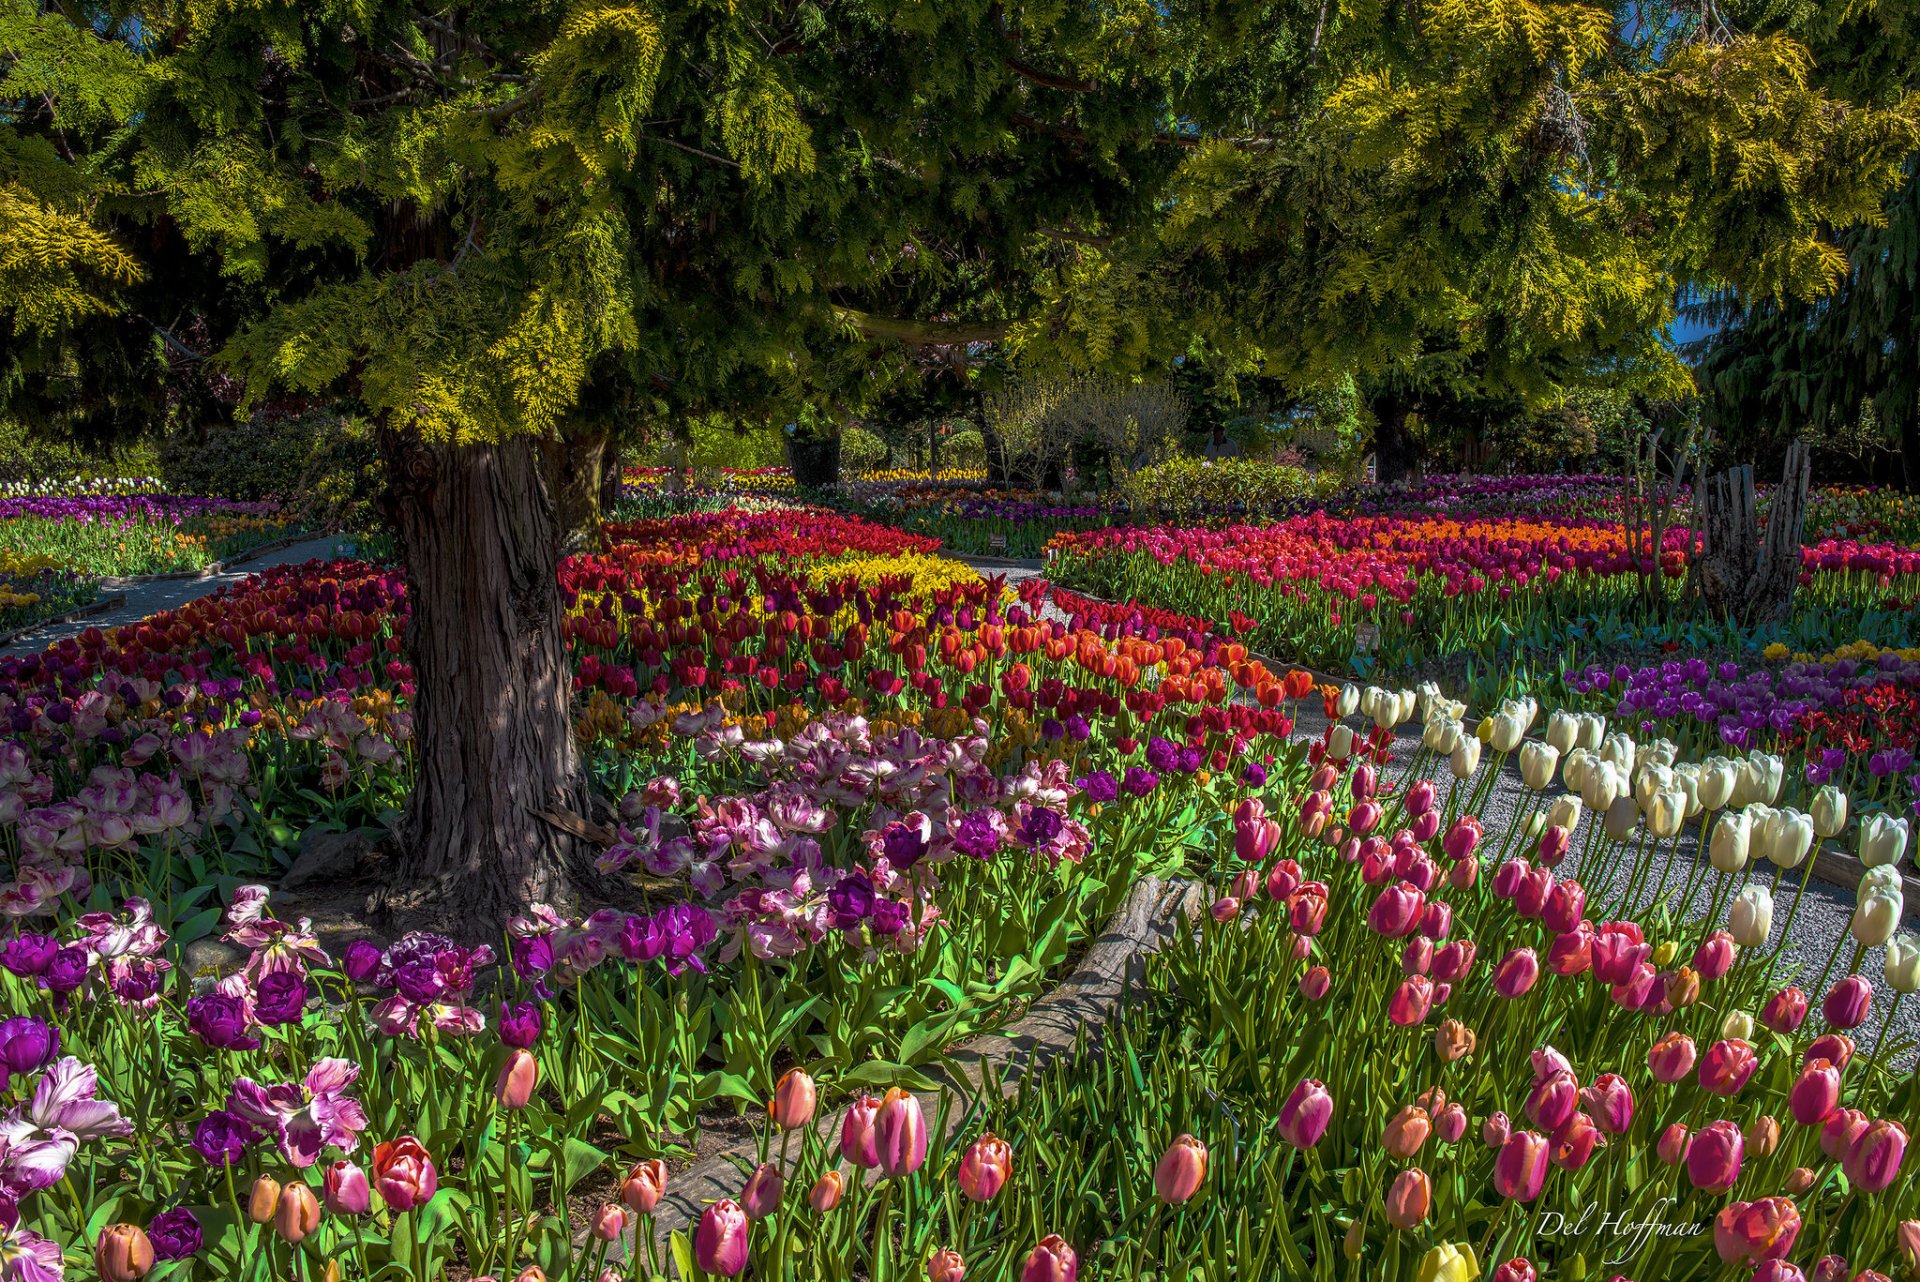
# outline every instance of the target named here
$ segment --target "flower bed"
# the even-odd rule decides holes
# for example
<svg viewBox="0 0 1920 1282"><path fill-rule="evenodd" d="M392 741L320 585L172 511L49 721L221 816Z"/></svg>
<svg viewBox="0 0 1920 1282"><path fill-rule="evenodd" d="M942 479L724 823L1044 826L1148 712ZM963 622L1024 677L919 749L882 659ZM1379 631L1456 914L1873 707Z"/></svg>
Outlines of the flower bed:
<svg viewBox="0 0 1920 1282"><path fill-rule="evenodd" d="M151 494L0 497L0 554L47 556L64 570L87 577L136 576L198 570L294 532L297 526L279 515L279 505Z"/></svg>

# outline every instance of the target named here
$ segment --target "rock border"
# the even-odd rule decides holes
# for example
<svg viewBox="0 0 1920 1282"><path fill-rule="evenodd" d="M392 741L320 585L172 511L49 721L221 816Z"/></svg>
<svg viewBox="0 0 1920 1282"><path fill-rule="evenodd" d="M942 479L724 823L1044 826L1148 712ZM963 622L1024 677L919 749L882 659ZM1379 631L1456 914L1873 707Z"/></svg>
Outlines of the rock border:
<svg viewBox="0 0 1920 1282"><path fill-rule="evenodd" d="M967 1099L977 1094L989 1065L998 1072L1003 1091L1010 1094L1024 1076L1073 1051L1082 1029L1097 1030L1108 1024L1127 999L1145 990L1145 957L1159 949L1181 925L1204 910L1203 886L1194 880L1170 881L1151 874L1136 882L1125 903L1109 920L1070 975L1035 1001L1026 1013L1002 1028L969 1040L948 1053L960 1079L929 1092L915 1092L931 1127L938 1125L944 1103L947 1135L960 1128L970 1116ZM674 1174L652 1220L654 1239L663 1246L675 1231L691 1232L708 1203L738 1196L744 1179L735 1160L752 1166L758 1155L758 1141L752 1137L735 1142ZM842 1115L836 1110L814 1121L815 1130L828 1144L836 1144ZM623 1263L637 1239L622 1238L608 1251L607 1264ZM584 1229L576 1245L584 1250L590 1241ZM803 1198L806 1190L794 1189L789 1195Z"/></svg>
<svg viewBox="0 0 1920 1282"><path fill-rule="evenodd" d="M64 626L98 614L109 612L126 604L126 597L123 592L110 596L102 597L87 605L61 614L40 619L12 632L0 634L0 647L8 646L19 640L47 628Z"/></svg>

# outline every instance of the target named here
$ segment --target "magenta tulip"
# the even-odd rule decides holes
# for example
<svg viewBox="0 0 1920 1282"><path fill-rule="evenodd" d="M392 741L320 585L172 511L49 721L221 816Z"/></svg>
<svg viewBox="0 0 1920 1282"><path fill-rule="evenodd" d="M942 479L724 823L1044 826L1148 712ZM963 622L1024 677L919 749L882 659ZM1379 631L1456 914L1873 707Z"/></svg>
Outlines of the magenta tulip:
<svg viewBox="0 0 1920 1282"><path fill-rule="evenodd" d="M738 1277L745 1269L749 1259L749 1219L745 1211L731 1199L722 1199L706 1207L697 1225L693 1245L695 1262L704 1271L726 1277Z"/></svg>
<svg viewBox="0 0 1920 1282"><path fill-rule="evenodd" d="M913 1174L924 1163L928 1145L926 1126L920 1102L912 1093L897 1087L887 1090L874 1117L873 1130L879 1169L884 1176L897 1177Z"/></svg>
<svg viewBox="0 0 1920 1282"><path fill-rule="evenodd" d="M1898 1176L1909 1139L1908 1133L1898 1121L1881 1119L1867 1124L1851 1141L1842 1160L1842 1168L1852 1186L1866 1194L1876 1194L1890 1187Z"/></svg>
<svg viewBox="0 0 1920 1282"><path fill-rule="evenodd" d="M1521 1131L1512 1134L1506 1139L1495 1159L1494 1178L1496 1190L1510 1200L1529 1202L1540 1196L1547 1175L1552 1146L1548 1138L1533 1131Z"/></svg>
<svg viewBox="0 0 1920 1282"><path fill-rule="evenodd" d="M1721 1119L1703 1128L1693 1137L1686 1159L1689 1180L1696 1188L1715 1193L1722 1193L1732 1188L1739 1176L1744 1155L1744 1139L1740 1128L1730 1120Z"/></svg>
<svg viewBox="0 0 1920 1282"><path fill-rule="evenodd" d="M1844 977L1830 988L1823 1002L1823 1014L1830 1027L1845 1031L1857 1027L1867 1018L1872 1004L1873 990L1870 981L1858 973Z"/></svg>
<svg viewBox="0 0 1920 1282"><path fill-rule="evenodd" d="M1328 1129L1333 1108L1333 1101L1325 1086L1317 1080L1307 1079L1299 1083L1282 1106L1278 1115L1277 1128L1282 1139L1297 1148L1308 1149L1315 1147Z"/></svg>

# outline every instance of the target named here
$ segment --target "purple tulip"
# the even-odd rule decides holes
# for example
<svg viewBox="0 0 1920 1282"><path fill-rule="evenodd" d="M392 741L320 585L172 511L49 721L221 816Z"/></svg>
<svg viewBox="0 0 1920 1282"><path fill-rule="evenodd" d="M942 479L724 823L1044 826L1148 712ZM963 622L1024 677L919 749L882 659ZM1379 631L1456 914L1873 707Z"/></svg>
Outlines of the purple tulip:
<svg viewBox="0 0 1920 1282"><path fill-rule="evenodd" d="M261 1043L250 1034L247 1004L243 999L213 991L190 999L186 1011L188 1028L209 1048L249 1050L257 1048Z"/></svg>
<svg viewBox="0 0 1920 1282"><path fill-rule="evenodd" d="M531 1048L538 1040L542 1031L542 1022L539 1008L531 1002L523 1002L511 1007L503 1002L498 1028L500 1040L505 1045L516 1048Z"/></svg>
<svg viewBox="0 0 1920 1282"><path fill-rule="evenodd" d="M260 1025L277 1026L298 1022L303 1015L308 997L308 991L303 977L291 971L276 971L263 976L256 987L254 1002L254 1014Z"/></svg>
<svg viewBox="0 0 1920 1282"><path fill-rule="evenodd" d="M202 1230L195 1216L187 1208L182 1207L161 1213L153 1218L146 1231L156 1260L179 1260L191 1257L200 1251L203 1241Z"/></svg>
<svg viewBox="0 0 1920 1282"><path fill-rule="evenodd" d="M191 1143L196 1152L211 1166L222 1168L237 1164L259 1135L246 1120L227 1110L217 1110L208 1114L196 1127Z"/></svg>
<svg viewBox="0 0 1920 1282"><path fill-rule="evenodd" d="M45 935L25 934L9 940L0 950L0 966L22 978L38 977L43 974L60 948L58 941Z"/></svg>
<svg viewBox="0 0 1920 1282"><path fill-rule="evenodd" d="M52 1061L58 1054L60 1043L60 1029L34 1017L16 1017L0 1022L0 1089L5 1089L13 1076L33 1073Z"/></svg>
<svg viewBox="0 0 1920 1282"><path fill-rule="evenodd" d="M366 940L355 940L347 946L343 960L343 969L348 979L357 984L366 983L378 974L382 961L382 951L374 944Z"/></svg>

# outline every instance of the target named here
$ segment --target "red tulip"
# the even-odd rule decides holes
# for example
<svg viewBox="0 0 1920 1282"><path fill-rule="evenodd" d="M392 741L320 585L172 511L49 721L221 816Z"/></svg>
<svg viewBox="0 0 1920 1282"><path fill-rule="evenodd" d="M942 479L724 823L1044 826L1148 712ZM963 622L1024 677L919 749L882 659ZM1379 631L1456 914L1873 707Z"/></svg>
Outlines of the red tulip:
<svg viewBox="0 0 1920 1282"><path fill-rule="evenodd" d="M1830 988L1823 1002L1823 1014L1830 1027L1841 1030L1851 1030L1864 1022L1871 1008L1873 993L1871 982L1857 972L1844 977Z"/></svg>
<svg viewBox="0 0 1920 1282"><path fill-rule="evenodd" d="M1760 1018L1762 1024L1772 1031L1783 1034L1791 1034L1798 1029L1808 1013L1808 1002L1804 993L1796 987L1789 986L1773 994L1763 1008Z"/></svg>

